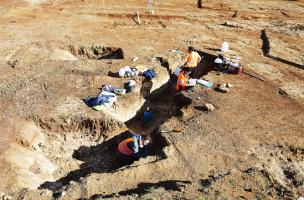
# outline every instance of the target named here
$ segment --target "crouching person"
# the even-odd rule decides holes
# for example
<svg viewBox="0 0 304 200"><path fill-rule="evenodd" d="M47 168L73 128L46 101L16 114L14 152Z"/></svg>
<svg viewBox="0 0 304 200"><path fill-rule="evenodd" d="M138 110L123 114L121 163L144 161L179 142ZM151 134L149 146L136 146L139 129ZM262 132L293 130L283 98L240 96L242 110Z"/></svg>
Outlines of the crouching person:
<svg viewBox="0 0 304 200"><path fill-rule="evenodd" d="M133 163L135 161L140 159L141 158L147 157L148 153L148 145L150 142L148 138L147 137L137 134L132 137L124 140L118 145L118 150L117 152L119 161L124 165L129 165Z"/></svg>
<svg viewBox="0 0 304 200"><path fill-rule="evenodd" d="M181 91L186 91L190 89L187 85L188 85L189 75L192 72L189 69L185 68L183 68L178 76L176 87L176 90Z"/></svg>

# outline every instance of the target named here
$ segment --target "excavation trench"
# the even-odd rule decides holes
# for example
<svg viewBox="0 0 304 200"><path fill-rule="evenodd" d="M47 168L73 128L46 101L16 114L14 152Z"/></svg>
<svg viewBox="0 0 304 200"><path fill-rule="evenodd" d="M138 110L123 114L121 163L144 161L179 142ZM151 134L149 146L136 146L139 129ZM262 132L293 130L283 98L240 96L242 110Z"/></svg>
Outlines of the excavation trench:
<svg viewBox="0 0 304 200"><path fill-rule="evenodd" d="M138 110L135 116L124 123L131 130L137 133L141 133L149 135L151 139L151 143L149 147L149 162L155 162L166 158L167 156L163 150L166 146L170 145L170 143L159 129L164 122L173 117L181 117L182 113L181 109L191 104L193 100L183 93L177 93L174 88L175 84L174 76L171 76L171 71L168 63L162 61L162 66L166 68L171 77L164 85L150 93L144 92L142 90L142 95L145 99L145 103ZM124 170L129 167L135 167L133 166L125 166L118 162L115 156L115 152L120 141L131 136L130 131L125 131L99 144L91 146L82 146L73 152L73 159L83 162L82 163L79 168L70 172L64 176L53 182L47 181L40 185L40 189L47 189L53 191L54 196L58 195L68 187L71 181L77 182L92 173L111 173L118 170ZM201 52L199 53L204 56L205 63L198 67L195 76L198 77L208 73L212 68L211 62L214 60L215 56ZM147 107L151 108L152 117L150 121L146 123L143 122L143 113ZM143 87L152 87L152 82L149 80L143 80ZM146 162L141 160L140 163L144 163Z"/></svg>

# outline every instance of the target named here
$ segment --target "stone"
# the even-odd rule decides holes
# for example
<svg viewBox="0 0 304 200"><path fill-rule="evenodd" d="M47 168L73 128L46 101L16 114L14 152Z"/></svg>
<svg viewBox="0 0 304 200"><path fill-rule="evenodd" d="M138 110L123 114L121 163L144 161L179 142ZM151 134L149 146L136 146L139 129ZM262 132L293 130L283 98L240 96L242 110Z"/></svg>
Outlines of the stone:
<svg viewBox="0 0 304 200"><path fill-rule="evenodd" d="M227 83L227 87L230 88L234 87L233 86L231 83Z"/></svg>
<svg viewBox="0 0 304 200"><path fill-rule="evenodd" d="M4 192L0 192L0 198L3 199L1 198L6 195L5 194Z"/></svg>
<svg viewBox="0 0 304 200"><path fill-rule="evenodd" d="M60 60L65 61L74 61L78 59L73 55L73 54L66 50L60 49L54 49L52 55L51 53L50 58L51 60L62 61Z"/></svg>
<svg viewBox="0 0 304 200"><path fill-rule="evenodd" d="M239 25L238 24L234 22L227 21L222 24L220 25L228 27L235 28L239 27Z"/></svg>
<svg viewBox="0 0 304 200"><path fill-rule="evenodd" d="M6 200L11 200L13 198L9 195L5 195L1 197L3 198L1 199Z"/></svg>
<svg viewBox="0 0 304 200"><path fill-rule="evenodd" d="M89 59L94 60L92 59L96 59L99 57L97 56L93 53L94 52L89 49L84 49L84 55Z"/></svg>
<svg viewBox="0 0 304 200"><path fill-rule="evenodd" d="M226 93L228 93L230 91L229 88L225 87L219 87L217 88L219 92Z"/></svg>
<svg viewBox="0 0 304 200"><path fill-rule="evenodd" d="M244 191L248 192L252 192L252 188L247 184L245 184L244 188L243 186Z"/></svg>
<svg viewBox="0 0 304 200"><path fill-rule="evenodd" d="M78 50L79 49L75 46L72 46L72 44L69 48L71 53L75 56L78 56L79 55Z"/></svg>
<svg viewBox="0 0 304 200"><path fill-rule="evenodd" d="M207 102L204 106L204 108L208 111L212 112L215 108L212 104L208 103Z"/></svg>
<svg viewBox="0 0 304 200"><path fill-rule="evenodd" d="M221 83L219 87L223 88L227 87L227 84L225 83Z"/></svg>

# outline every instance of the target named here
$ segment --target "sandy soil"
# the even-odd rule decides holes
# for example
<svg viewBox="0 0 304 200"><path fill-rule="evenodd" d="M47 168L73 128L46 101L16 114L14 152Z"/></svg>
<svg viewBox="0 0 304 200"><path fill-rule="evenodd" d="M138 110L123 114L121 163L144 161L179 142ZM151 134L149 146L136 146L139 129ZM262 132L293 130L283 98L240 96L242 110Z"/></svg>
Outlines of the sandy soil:
<svg viewBox="0 0 304 200"><path fill-rule="evenodd" d="M5 0L0 2L0 124L1 128L0 163L1 171L0 198L5 199L207 199L297 199L304 196L304 129L304 1L248 0L206 1L203 9L198 9L196 1L159 1L159 9L154 15L145 12L146 1L116 0L52 0ZM142 76L136 77L137 86L134 92L120 97L111 108L98 112L86 106L82 101L84 97L97 95L101 86L107 83L119 87L130 78L118 78L114 74L124 65L135 65L142 71L148 68L154 68L158 76L152 81L145 81ZM218 84L230 82L233 86L228 94L196 85L192 91L176 94L172 72L182 63L183 52L192 44L204 57L196 75ZM128 136L128 129L148 134L153 138L149 157L135 162L130 166L121 166L114 157L114 152L119 141ZM213 69L213 61L223 41L229 42L231 51L239 55L246 72L255 75L259 80L244 73L239 75L220 74ZM123 49L124 59L95 59L90 50L92 44ZM147 106L151 106L153 118L149 124L142 124L142 112ZM202 106L210 102L216 109L212 112L206 112ZM138 10L141 20L140 26L134 17ZM131 60L136 56L140 57L136 63ZM181 49L176 53L171 49Z"/></svg>

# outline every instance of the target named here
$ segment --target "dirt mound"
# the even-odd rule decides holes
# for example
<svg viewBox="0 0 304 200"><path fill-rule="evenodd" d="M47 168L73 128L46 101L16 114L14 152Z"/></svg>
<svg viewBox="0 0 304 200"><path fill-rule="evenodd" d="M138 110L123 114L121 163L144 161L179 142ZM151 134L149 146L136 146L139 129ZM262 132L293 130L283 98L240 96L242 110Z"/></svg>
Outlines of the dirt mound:
<svg viewBox="0 0 304 200"><path fill-rule="evenodd" d="M304 83L296 82L288 82L290 83L286 83L284 86L280 87L280 90L284 93L293 98L299 98L304 99Z"/></svg>
<svg viewBox="0 0 304 200"><path fill-rule="evenodd" d="M72 54L68 51L60 49L54 49L53 53L50 55L50 59L53 60L61 61L59 60L63 61L74 61L78 59Z"/></svg>

